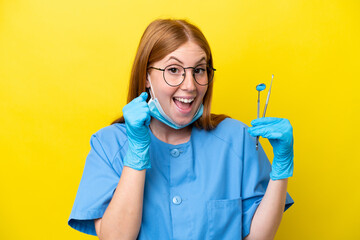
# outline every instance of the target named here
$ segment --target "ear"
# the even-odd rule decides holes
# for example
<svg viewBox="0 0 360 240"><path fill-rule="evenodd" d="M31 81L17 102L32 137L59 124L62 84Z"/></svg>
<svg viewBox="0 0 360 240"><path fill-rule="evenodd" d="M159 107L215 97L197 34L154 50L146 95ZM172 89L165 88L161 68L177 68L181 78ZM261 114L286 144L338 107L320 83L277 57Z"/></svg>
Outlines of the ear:
<svg viewBox="0 0 360 240"><path fill-rule="evenodd" d="M145 88L150 88L151 87L149 81L149 76L150 78L149 73L147 73L146 82L145 86L147 87Z"/></svg>

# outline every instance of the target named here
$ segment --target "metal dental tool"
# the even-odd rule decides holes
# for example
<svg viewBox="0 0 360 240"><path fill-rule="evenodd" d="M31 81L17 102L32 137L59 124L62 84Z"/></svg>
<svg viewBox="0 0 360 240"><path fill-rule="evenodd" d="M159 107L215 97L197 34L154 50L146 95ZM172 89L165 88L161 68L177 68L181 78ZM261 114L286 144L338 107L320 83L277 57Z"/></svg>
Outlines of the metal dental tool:
<svg viewBox="0 0 360 240"><path fill-rule="evenodd" d="M259 118L260 106L260 92L266 89L266 85L264 83L260 83L262 84L258 84L256 87L257 92L258 91L257 109L257 118ZM258 148L258 141L259 137L257 137L256 144L256 151Z"/></svg>
<svg viewBox="0 0 360 240"><path fill-rule="evenodd" d="M260 104L260 92L266 89L266 85L264 83L260 83L262 84L258 84L256 87L257 92L258 90L258 99L257 104L258 102L257 109L257 118L259 118Z"/></svg>
<svg viewBox="0 0 360 240"><path fill-rule="evenodd" d="M258 92L258 105L257 118L259 118L260 99L260 91L264 90L266 88L265 84L258 84L256 88ZM270 87L268 93L266 102L263 114L262 118L263 117L265 117L266 112L270 96L272 84L274 76L274 74L272 74L272 77ZM256 150L258 150L259 136L257 136L256 141ZM263 85L265 86L262 86Z"/></svg>
<svg viewBox="0 0 360 240"><path fill-rule="evenodd" d="M263 114L263 117L265 117L266 112L268 104L271 91L272 84L274 76L274 74L272 74L272 77L270 87L268 93L266 102Z"/></svg>

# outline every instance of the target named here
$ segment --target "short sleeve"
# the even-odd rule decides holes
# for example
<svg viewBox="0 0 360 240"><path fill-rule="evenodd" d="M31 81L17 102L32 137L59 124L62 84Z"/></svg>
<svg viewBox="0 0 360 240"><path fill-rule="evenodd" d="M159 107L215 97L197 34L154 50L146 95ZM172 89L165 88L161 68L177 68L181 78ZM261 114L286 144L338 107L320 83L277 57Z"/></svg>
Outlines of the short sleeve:
<svg viewBox="0 0 360 240"><path fill-rule="evenodd" d="M243 163L242 197L243 213L242 219L243 221L242 238L245 238L250 232L250 228L253 217L265 193L270 179L271 165L260 143L257 151L256 149L255 140L257 139L249 135L246 128L244 128L243 155L244 156ZM294 202L288 193L287 193L284 212L294 203Z"/></svg>
<svg viewBox="0 0 360 240"><path fill-rule="evenodd" d="M86 234L96 235L94 223L93 219L101 218L111 200L120 178L120 173L114 169L109 152L104 150L104 148L98 136L95 133L90 140L91 149L87 157L83 173L72 210L68 222L71 227ZM122 162L120 160L121 169L122 171Z"/></svg>

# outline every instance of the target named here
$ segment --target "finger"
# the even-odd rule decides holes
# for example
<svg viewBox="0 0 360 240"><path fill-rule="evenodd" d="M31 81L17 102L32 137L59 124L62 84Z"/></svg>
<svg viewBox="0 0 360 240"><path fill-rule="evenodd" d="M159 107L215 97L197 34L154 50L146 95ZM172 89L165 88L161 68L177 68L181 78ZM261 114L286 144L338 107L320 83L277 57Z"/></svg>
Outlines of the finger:
<svg viewBox="0 0 360 240"><path fill-rule="evenodd" d="M146 100L148 97L148 96L147 92L142 92L139 96L133 99L132 102L136 103L146 101Z"/></svg>
<svg viewBox="0 0 360 240"><path fill-rule="evenodd" d="M269 127L249 127L248 130L249 134L253 136L253 137L262 136L263 138L274 139L280 139L283 135L282 133L273 128Z"/></svg>
<svg viewBox="0 0 360 240"><path fill-rule="evenodd" d="M145 122L145 125L148 126L149 126L151 122L151 118L150 111L147 115Z"/></svg>
<svg viewBox="0 0 360 240"><path fill-rule="evenodd" d="M281 121L282 119L283 118L268 117L264 117L262 118L258 118L251 121L251 125L254 126L265 125L277 123Z"/></svg>
<svg viewBox="0 0 360 240"><path fill-rule="evenodd" d="M142 92L140 95L141 98L145 101L146 101L148 97L148 93L146 92Z"/></svg>
<svg viewBox="0 0 360 240"><path fill-rule="evenodd" d="M144 122L146 126L149 126L151 121L150 109L149 108L147 104L144 108L145 114L146 114L145 121L146 122Z"/></svg>
<svg viewBox="0 0 360 240"><path fill-rule="evenodd" d="M136 104L136 108L139 108L139 111L141 107L141 111L143 109L148 109L149 108L147 102L142 100L140 101L142 102L139 102Z"/></svg>
<svg viewBox="0 0 360 240"><path fill-rule="evenodd" d="M123 107L123 115L126 119L134 121L144 121L149 113L149 108L146 102L131 102Z"/></svg>

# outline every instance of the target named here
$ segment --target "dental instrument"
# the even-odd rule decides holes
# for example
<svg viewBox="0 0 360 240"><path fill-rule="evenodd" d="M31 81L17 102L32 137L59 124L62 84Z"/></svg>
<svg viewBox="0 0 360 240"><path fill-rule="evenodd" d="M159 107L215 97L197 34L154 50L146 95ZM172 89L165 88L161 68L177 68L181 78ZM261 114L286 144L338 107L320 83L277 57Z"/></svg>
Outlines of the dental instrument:
<svg viewBox="0 0 360 240"><path fill-rule="evenodd" d="M257 118L259 118L260 99L260 91L264 90L266 88L265 84L260 84L256 86L256 88L258 92L258 105ZM266 103L264 109L263 116L261 117L265 117L266 112L270 96L272 84L274 76L274 74L272 74L272 77L270 86L267 97ZM256 150L258 150L259 136L257 136L256 139ZM265 86L262 86L263 85Z"/></svg>

